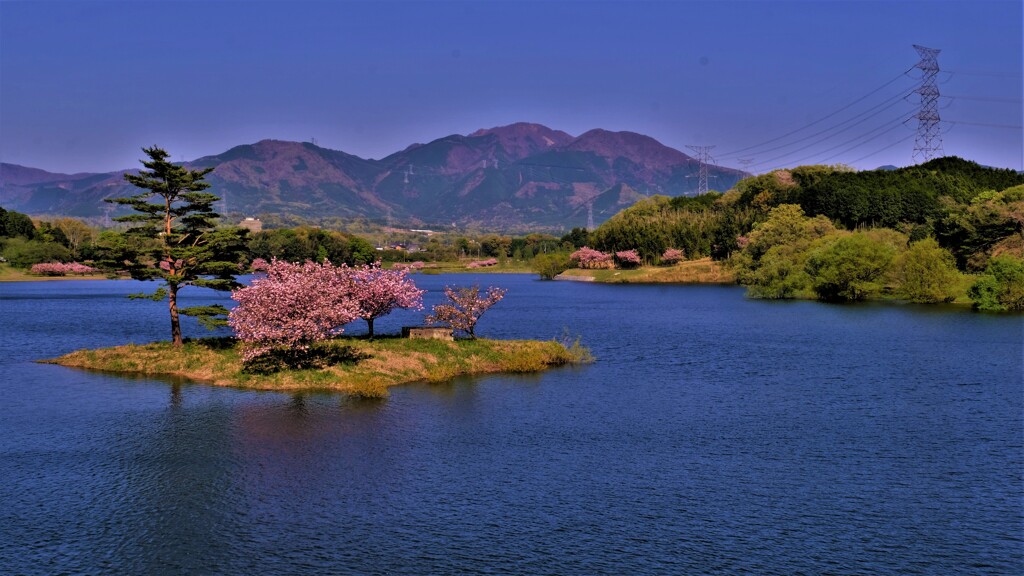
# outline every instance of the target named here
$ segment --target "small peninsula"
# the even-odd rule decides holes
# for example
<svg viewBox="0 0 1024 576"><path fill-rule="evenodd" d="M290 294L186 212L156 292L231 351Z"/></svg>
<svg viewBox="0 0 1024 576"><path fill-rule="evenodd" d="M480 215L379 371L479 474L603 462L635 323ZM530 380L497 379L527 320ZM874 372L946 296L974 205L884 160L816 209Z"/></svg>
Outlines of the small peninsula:
<svg viewBox="0 0 1024 576"><path fill-rule="evenodd" d="M591 360L589 352L577 344L568 347L557 341L466 339L450 341L388 337L373 339L342 337L321 344L337 362L321 368L290 369L269 373L252 373L243 369L242 355L233 339L221 338L189 339L178 349L166 342L77 351L42 362L77 368L122 374L183 377L201 383L255 390L282 391L330 391L365 397L387 397L389 386L417 382L445 382L457 377L501 373L529 373L559 366L587 363Z"/></svg>

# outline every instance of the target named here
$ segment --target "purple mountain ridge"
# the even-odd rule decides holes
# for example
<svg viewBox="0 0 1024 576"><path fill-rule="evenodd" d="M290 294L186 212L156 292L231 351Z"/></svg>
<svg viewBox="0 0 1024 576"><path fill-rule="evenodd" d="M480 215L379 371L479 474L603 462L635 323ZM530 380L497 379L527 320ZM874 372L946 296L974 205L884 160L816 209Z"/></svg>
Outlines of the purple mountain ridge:
<svg viewBox="0 0 1024 576"><path fill-rule="evenodd" d="M217 155L202 157L185 164L194 168L215 167L207 179L212 185L210 191L222 197L228 215L288 214L313 219L327 217L384 219L391 218L420 226L457 224L492 229L542 229L563 230L586 224L589 211L597 224L643 197L655 194L674 196L696 194L698 161L645 135L596 129L576 137L538 124L518 123L505 126L478 130L468 135L453 134L425 144L413 145L379 160L372 160L302 142L268 140L237 146ZM58 174L11 164L0 164L0 207L28 213L96 217L111 209L103 198L129 195L138 192L123 180L122 171L109 173ZM735 169L709 165L714 188L725 191L747 174Z"/></svg>

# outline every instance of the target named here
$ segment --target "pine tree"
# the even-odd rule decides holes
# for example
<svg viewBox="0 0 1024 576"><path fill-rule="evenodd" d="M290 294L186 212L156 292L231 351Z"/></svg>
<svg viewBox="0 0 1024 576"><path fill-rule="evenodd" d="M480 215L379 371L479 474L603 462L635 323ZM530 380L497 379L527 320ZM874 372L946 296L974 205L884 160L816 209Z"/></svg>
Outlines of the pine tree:
<svg viewBox="0 0 1024 576"><path fill-rule="evenodd" d="M166 296L170 312L172 343L179 347L182 343L179 314L197 317L204 326L213 327L226 324L227 309L219 305L178 308L177 299L179 290L188 285L228 291L240 286L235 279L244 258L244 230L237 228L216 229L216 220L219 216L212 208L219 197L203 191L211 186L203 178L214 169L190 170L170 162L166 151L154 146L141 149L150 159L140 161L146 169L137 175L126 173L123 178L144 191L134 196L106 200L131 208L136 213L114 218L118 221L134 224L124 233L129 237L137 237L130 244L144 247L134 251L126 264L132 278L143 280L162 280L165 284L153 294L132 296L160 301Z"/></svg>

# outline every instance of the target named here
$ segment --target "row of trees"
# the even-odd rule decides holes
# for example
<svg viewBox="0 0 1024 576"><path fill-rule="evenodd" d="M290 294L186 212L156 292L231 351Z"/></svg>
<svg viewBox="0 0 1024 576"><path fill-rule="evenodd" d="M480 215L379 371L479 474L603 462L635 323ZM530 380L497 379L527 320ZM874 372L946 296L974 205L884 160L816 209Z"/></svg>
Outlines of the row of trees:
<svg viewBox="0 0 1024 576"><path fill-rule="evenodd" d="M741 283L747 285L751 295L764 298L788 298L811 297L829 301L857 301L885 292L916 302L950 302L962 293L967 278L957 267L953 255L931 236L911 242L907 235L885 228L842 230L822 215L808 217L798 205L785 204L773 208L766 220L741 239L742 248L731 260ZM1009 255L1001 255L991 259L985 271L973 284L968 292L979 308L989 310L1024 309L1024 261Z"/></svg>
<svg viewBox="0 0 1024 576"><path fill-rule="evenodd" d="M28 268L36 264L55 262L66 263L78 260L92 258L94 251L93 242L96 236L96 231L82 221L72 218L60 218L49 221L34 222L28 215L0 208L0 253L11 265L21 268Z"/></svg>
<svg viewBox="0 0 1024 576"><path fill-rule="evenodd" d="M233 292L232 298L238 303L229 315L229 324L239 338L249 344L244 355L247 361L278 348L301 348L341 333L345 324L361 318L367 323L369 336L374 337L374 320L397 309L422 309L423 290L418 289L409 277L407 270L383 270L377 264L351 268L345 265L334 266L330 261L295 263L275 259L268 263L263 261L254 263L254 268L265 272L265 276Z"/></svg>
<svg viewBox="0 0 1024 576"><path fill-rule="evenodd" d="M406 270L384 270L377 264L353 268L342 265L336 266L328 261L293 263L274 259L270 262L257 262L255 267L264 272L265 276L254 280L249 286L233 291L232 298L238 303L229 315L229 324L246 347L242 358L248 363L282 350L306 350L318 343L341 334L345 326L358 318L367 322L369 338L374 336L374 321L398 309L422 309L422 297L425 291L417 288ZM427 324L444 324L475 339L475 327L481 316L505 296L505 289L490 287L482 296L478 287L445 287L447 302L436 305L426 319Z"/></svg>

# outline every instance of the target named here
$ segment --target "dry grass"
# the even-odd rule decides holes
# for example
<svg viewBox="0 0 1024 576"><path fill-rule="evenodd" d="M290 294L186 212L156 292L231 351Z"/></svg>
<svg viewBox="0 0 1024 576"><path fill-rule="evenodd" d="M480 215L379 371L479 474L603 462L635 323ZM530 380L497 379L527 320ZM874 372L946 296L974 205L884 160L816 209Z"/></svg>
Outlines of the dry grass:
<svg viewBox="0 0 1024 576"><path fill-rule="evenodd" d="M537 341L461 340L453 342L391 338L372 340L341 338L330 345L349 347L362 359L321 369L289 370L266 375L244 373L237 347L216 345L224 341L210 340L189 341L178 351L167 342L78 351L44 362L111 373L177 376L200 382L248 389L285 391L316 390L335 391L359 396L386 397L388 387L411 382L443 382L459 376L498 373L534 372L561 365L589 362L589 353L577 346L569 348L555 341Z"/></svg>
<svg viewBox="0 0 1024 576"><path fill-rule="evenodd" d="M708 258L701 259L684 261L673 266L655 267L643 267L632 270L590 270L574 269L568 270L561 276L576 279L592 279L597 282L610 283L666 283L689 284L735 284L735 274L721 263Z"/></svg>

